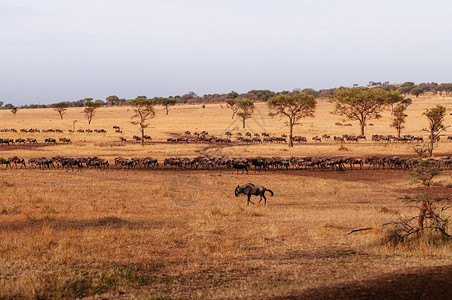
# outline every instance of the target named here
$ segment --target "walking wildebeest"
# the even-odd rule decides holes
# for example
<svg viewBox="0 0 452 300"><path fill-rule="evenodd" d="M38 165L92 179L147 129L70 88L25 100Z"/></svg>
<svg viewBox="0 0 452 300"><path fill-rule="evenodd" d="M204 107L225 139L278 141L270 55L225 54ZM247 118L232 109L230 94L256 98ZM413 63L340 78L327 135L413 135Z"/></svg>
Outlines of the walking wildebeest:
<svg viewBox="0 0 452 300"><path fill-rule="evenodd" d="M260 196L259 204L264 198L264 203L266 206L266 201L265 192L267 191L271 193L271 196L275 195L274 194L271 190L266 188L262 186L257 186L251 183L250 183L240 186L238 185L235 190L235 196L238 197L238 195L242 194L247 195L248 198L247 203L248 206L250 202L253 204L255 204L250 200L252 195L256 196Z"/></svg>

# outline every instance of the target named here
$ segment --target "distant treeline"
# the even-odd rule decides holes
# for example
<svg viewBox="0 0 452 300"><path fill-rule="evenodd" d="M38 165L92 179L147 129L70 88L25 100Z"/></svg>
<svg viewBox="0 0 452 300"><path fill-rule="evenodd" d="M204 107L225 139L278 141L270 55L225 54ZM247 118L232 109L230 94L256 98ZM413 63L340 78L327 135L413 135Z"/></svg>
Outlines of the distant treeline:
<svg viewBox="0 0 452 300"><path fill-rule="evenodd" d="M336 88L316 90L309 88L305 89L295 89L291 91L284 91L276 92L269 90L251 90L245 93L240 94L234 91L226 94L207 94L200 96L193 92L190 92L181 96L179 95L164 97L159 97L149 98L154 100L156 104L169 105L180 103L222 103L229 99L244 98L254 101L266 101L271 98L280 94L287 94L297 92L303 92L314 96L317 98L324 98L334 95ZM368 88L380 88L389 91L398 91L405 96L412 95L416 97L426 93L444 95L448 95L452 94L452 83L445 83L439 84L434 82L428 83L422 83L416 84L413 82L406 82L402 84L391 84L388 82L379 82L369 81ZM119 98L118 96L112 95L103 100L92 100L102 106L119 106L128 105L132 99ZM69 107L84 107L85 99L73 101L62 101L67 103ZM52 108L54 104L43 105L41 104L31 104L18 107L19 108ZM0 109L11 109L16 108L11 104L5 104L0 101ZM135 98L148 98L145 96L139 96ZM358 86L356 83L354 86Z"/></svg>

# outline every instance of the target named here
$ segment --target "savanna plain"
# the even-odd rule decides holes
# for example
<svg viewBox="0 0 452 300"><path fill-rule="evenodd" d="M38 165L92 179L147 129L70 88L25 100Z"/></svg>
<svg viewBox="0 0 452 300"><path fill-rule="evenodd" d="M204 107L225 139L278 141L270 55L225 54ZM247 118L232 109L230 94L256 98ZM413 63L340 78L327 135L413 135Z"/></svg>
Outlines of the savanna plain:
<svg viewBox="0 0 452 300"><path fill-rule="evenodd" d="M147 170L118 168L78 170L14 168L0 169L0 298L66 298L91 297L155 299L162 298L262 298L294 296L331 287L376 280L384 275L415 272L452 264L452 245L450 240L422 238L398 245L388 242L387 233L381 225L398 219L400 215L414 215L418 212L397 198L418 192L420 187L411 180L406 170L374 169L364 166L363 170L276 170L238 174L229 170L172 170L165 168ZM19 132L1 132L1 138L36 138L40 144L33 146L0 146L0 157L18 156L23 158L63 156L74 157L97 156L109 160L111 166L115 157L157 157L161 165L164 158L181 156L192 157L203 155L237 157L265 156L339 156L364 158L370 156L414 156L413 143L380 143L370 141L371 134L396 134L391 126L391 112L386 110L381 119L370 121L375 125L366 127L367 141L341 145L331 141L313 142L310 137L324 135L360 134L356 121L349 127L335 126L344 119L330 113L334 107L325 100L319 99L315 118L302 119L293 134L308 137L308 143L289 148L286 144L224 145L166 143L166 139L182 135L186 131L208 131L211 135L224 136L226 131L280 134L289 133L283 119L270 117L266 103L257 103L252 119L247 120L247 129L241 129L241 120L231 119L231 111L223 104L191 105L187 104L170 107L168 116L160 106L145 133L152 136L152 142L142 145L133 141L132 136L139 135L139 128L131 123L132 107L107 107L98 109L90 126L83 117L82 108L69 108L62 121L53 109L20 109L14 117L8 110L0 110L0 128L16 128ZM452 97L420 96L407 109L407 122L402 133L426 137L427 120L421 113L438 104L452 108ZM249 182L265 186L275 193L266 203L246 206L246 196L234 197L235 187ZM438 191L451 194L452 172L446 169L435 181ZM434 151L434 157L452 156L452 143L443 138ZM63 129L64 133L20 133L20 128ZM45 145L44 138L71 138L72 144ZM107 133L67 133L74 129L105 129ZM119 126L123 133L115 133L112 126ZM449 112L444 123L452 124ZM350 234L353 229L372 228ZM120 141L119 136L127 138L126 143Z"/></svg>

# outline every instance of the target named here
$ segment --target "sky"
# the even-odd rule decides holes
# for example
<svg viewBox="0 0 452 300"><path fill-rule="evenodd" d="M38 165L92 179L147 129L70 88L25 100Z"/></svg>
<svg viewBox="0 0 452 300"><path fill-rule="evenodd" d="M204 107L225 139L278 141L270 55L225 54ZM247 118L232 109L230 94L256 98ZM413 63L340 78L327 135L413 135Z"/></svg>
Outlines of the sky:
<svg viewBox="0 0 452 300"><path fill-rule="evenodd" d="M90 98L105 100L110 94L129 99L144 95L148 97L162 97L187 94L190 90L200 95L235 91L243 93L253 89L269 89L275 91L309 88L320 89L357 84L366 85L369 81L412 82L452 82L452 0L417 1L413 0L194 0L0 0L0 101L16 105L33 104L46 104Z"/></svg>

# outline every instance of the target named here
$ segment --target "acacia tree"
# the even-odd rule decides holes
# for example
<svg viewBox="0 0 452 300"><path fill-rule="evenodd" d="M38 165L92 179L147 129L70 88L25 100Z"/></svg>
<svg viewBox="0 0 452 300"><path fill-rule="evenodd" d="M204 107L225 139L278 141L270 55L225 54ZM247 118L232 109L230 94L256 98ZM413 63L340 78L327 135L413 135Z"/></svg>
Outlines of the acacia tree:
<svg viewBox="0 0 452 300"><path fill-rule="evenodd" d="M401 103L407 104L408 102L408 105L412 103L411 102L412 100L408 98L406 99L400 96L400 92L395 90L386 91L388 92L386 99L386 104L391 106L391 114L394 114L394 105Z"/></svg>
<svg viewBox="0 0 452 300"><path fill-rule="evenodd" d="M274 116L278 115L282 116L286 116L289 120L288 124L289 128L289 147L293 147L293 126L296 125L299 119L309 117L313 117L316 107L317 103L314 96L301 92L302 93L290 94L282 94L272 98L268 100L267 104L271 110L270 116Z"/></svg>
<svg viewBox="0 0 452 300"><path fill-rule="evenodd" d="M133 108L134 114L131 118L137 120L130 122L135 125L139 125L141 132L141 141L144 146L144 131L149 125L148 120L155 117L155 113L154 106L155 103L153 99L137 98L137 99L129 101Z"/></svg>
<svg viewBox="0 0 452 300"><path fill-rule="evenodd" d="M235 100L238 110L237 114L241 119L242 117L243 128L245 128L245 120L251 118L251 117L254 111L255 105L254 107L254 102L248 99L237 99Z"/></svg>
<svg viewBox="0 0 452 300"><path fill-rule="evenodd" d="M442 132L446 130L449 126L444 125L444 119L446 112L446 108L438 104L436 107L427 110L422 114L427 117L429 124L428 128L421 129L429 133L428 150L429 157L433 156L433 150L435 143L437 143Z"/></svg>
<svg viewBox="0 0 452 300"><path fill-rule="evenodd" d="M388 99L393 99L390 101L395 101L394 98L402 101L403 97L398 94L391 93L378 88L367 88L363 87L349 88L342 87L337 90L334 96L330 97L329 101L336 104L335 109L332 113L338 115L343 116L350 120L359 122L361 129L361 135L365 135L365 130L366 122L371 119L377 119L381 118L380 112L381 113L388 103Z"/></svg>
<svg viewBox="0 0 452 300"><path fill-rule="evenodd" d="M52 107L59 113L60 117L60 119L63 119L63 116L67 109L69 105L68 104L68 103L63 101L58 103L52 104Z"/></svg>
<svg viewBox="0 0 452 300"><path fill-rule="evenodd" d="M115 95L111 95L106 98L106 102L107 106L111 106L118 105L119 103L119 97Z"/></svg>
<svg viewBox="0 0 452 300"><path fill-rule="evenodd" d="M411 89L410 93L418 98L420 95L424 93L424 90L423 89L419 87L414 87L416 88Z"/></svg>
<svg viewBox="0 0 452 300"><path fill-rule="evenodd" d="M227 94L227 99L235 99L239 97L239 94L237 92L233 91L231 91L231 92Z"/></svg>
<svg viewBox="0 0 452 300"><path fill-rule="evenodd" d="M232 119L234 119L234 117L238 110L238 107L236 103L236 99L235 98L233 99L226 99L226 103L227 107L231 108L232 112Z"/></svg>
<svg viewBox="0 0 452 300"><path fill-rule="evenodd" d="M394 108L393 113L393 121L390 126L395 128L397 132L399 138L401 134L401 130L405 127L403 125L407 116L405 112L407 107L408 106L401 103Z"/></svg>
<svg viewBox="0 0 452 300"><path fill-rule="evenodd" d="M85 109L84 107L84 112L89 124L90 124L95 114L95 110L99 108L101 105L101 103L91 101L94 99L90 98L86 98L84 99L84 103Z"/></svg>
<svg viewBox="0 0 452 300"><path fill-rule="evenodd" d="M169 107L174 105L178 102L174 99L168 98L160 98L159 101L159 103L163 105L165 109L166 113L166 115L168 115Z"/></svg>

